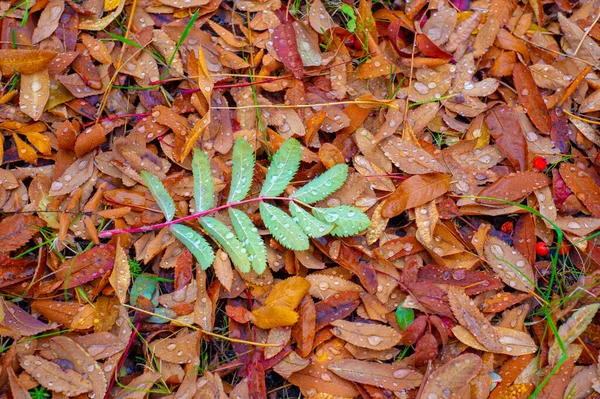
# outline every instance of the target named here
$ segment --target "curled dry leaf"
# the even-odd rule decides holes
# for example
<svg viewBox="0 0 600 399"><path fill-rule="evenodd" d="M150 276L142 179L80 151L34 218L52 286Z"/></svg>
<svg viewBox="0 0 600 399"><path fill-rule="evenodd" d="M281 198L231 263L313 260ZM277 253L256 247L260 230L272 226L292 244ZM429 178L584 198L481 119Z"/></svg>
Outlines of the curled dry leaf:
<svg viewBox="0 0 600 399"><path fill-rule="evenodd" d="M399 332L390 327L379 324L368 324L359 322L355 323L343 320L338 320L331 323L333 327L331 331L334 335L356 346L369 349L384 350L388 349L398 344L401 337Z"/></svg>
<svg viewBox="0 0 600 399"><path fill-rule="evenodd" d="M63 368L58 364L49 361L39 356L31 355L25 355L20 358L20 365L43 386L52 391L64 394L69 397L92 392L92 385L90 381L86 379L80 374L68 368Z"/></svg>

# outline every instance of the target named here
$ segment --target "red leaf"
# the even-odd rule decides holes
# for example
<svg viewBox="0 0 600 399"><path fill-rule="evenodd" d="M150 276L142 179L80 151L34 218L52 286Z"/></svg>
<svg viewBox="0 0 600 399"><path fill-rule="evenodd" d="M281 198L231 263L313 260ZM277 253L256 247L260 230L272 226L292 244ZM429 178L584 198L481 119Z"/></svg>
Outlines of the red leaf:
<svg viewBox="0 0 600 399"><path fill-rule="evenodd" d="M453 269L441 266L433 265L426 265L419 270L418 277L430 283L439 284L446 284L461 287L465 287L465 293L468 295L476 295L487 291L500 289L505 286L499 279L487 273L481 271L460 269Z"/></svg>
<svg viewBox="0 0 600 399"><path fill-rule="evenodd" d="M516 63L513 69L513 78L519 99L525 108L528 115L536 127L546 134L550 133L552 121L549 115L547 107L529 70L524 64Z"/></svg>
<svg viewBox="0 0 600 399"><path fill-rule="evenodd" d="M278 56L284 65L291 70L294 76L298 79L302 79L304 72L302 60L297 47L296 35L293 26L292 21L288 20L275 28L273 32L273 45Z"/></svg>
<svg viewBox="0 0 600 399"><path fill-rule="evenodd" d="M349 315L359 306L360 302L359 293L355 292L345 292L331 296L327 300L319 302L315 305L316 313L316 321L315 330L319 330L323 328L333 321L343 319Z"/></svg>
<svg viewBox="0 0 600 399"><path fill-rule="evenodd" d="M417 34L416 40L416 44L422 54L429 57L445 59L451 59L453 58L452 54L448 53L441 49L424 34Z"/></svg>
<svg viewBox="0 0 600 399"><path fill-rule="evenodd" d="M75 257L64 262L55 274L57 279L65 281L65 288L72 288L101 277L111 271L114 265L115 253L115 247L109 244L97 246Z"/></svg>

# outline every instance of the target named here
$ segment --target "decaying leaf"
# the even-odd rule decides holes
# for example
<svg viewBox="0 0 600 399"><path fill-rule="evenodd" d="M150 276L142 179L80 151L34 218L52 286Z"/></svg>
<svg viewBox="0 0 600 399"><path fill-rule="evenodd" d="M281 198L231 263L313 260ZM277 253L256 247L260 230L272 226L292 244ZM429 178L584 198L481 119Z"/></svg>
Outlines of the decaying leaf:
<svg viewBox="0 0 600 399"><path fill-rule="evenodd" d="M86 379L80 374L68 368L63 368L56 364L38 356L30 355L25 355L19 359L21 366L43 386L52 391L65 394L67 396L75 396L81 394L92 392L92 385L90 381Z"/></svg>

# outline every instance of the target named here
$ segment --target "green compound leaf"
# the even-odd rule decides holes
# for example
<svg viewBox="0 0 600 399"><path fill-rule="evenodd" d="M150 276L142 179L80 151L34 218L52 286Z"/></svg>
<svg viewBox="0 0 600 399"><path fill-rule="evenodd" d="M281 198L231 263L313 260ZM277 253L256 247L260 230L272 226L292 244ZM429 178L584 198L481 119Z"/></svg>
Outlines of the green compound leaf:
<svg viewBox="0 0 600 399"><path fill-rule="evenodd" d="M210 168L210 163L208 158L204 152L194 147L194 150L192 164L192 168L194 180L194 194L196 206L196 212L202 212L211 209L214 205L214 190L213 181Z"/></svg>
<svg viewBox="0 0 600 399"><path fill-rule="evenodd" d="M148 188L165 216L166 220L170 222L173 218L175 213L175 204L172 198L167 191L164 186L156 176L146 171L142 171L141 176L145 184Z"/></svg>
<svg viewBox="0 0 600 399"><path fill-rule="evenodd" d="M314 208L313 211L314 216L325 222L335 224L335 228L331 232L332 236L345 237L354 235L364 230L370 226L371 222L367 215L365 214L359 209L352 206L344 205L330 208Z"/></svg>
<svg viewBox="0 0 600 399"><path fill-rule="evenodd" d="M404 308L401 303L398 307L395 312L396 320L400 328L403 330L405 329L413 323L415 316L414 310L411 308Z"/></svg>
<svg viewBox="0 0 600 399"><path fill-rule="evenodd" d="M232 163L232 174L230 191L228 199L228 203L238 202L245 198L251 186L254 170L255 159L253 150L249 143L244 138L238 138L235 143L233 150Z"/></svg>
<svg viewBox="0 0 600 399"><path fill-rule="evenodd" d="M309 241L308 237L303 231L301 227L288 215L280 209L272 205L261 202L260 205L260 213L264 223L267 228L278 242L288 249L301 251L309 249Z"/></svg>
<svg viewBox="0 0 600 399"><path fill-rule="evenodd" d="M200 223L207 233L211 237L224 248L231 260L240 272L249 272L251 264L247 255L247 251L231 230L224 224L215 218L209 217L204 217L200 219Z"/></svg>
<svg viewBox="0 0 600 399"><path fill-rule="evenodd" d="M293 202L290 202L289 207L290 207L290 211L294 219L309 237L316 238L322 237L330 233L335 226L329 223L325 223L315 218L310 214L299 206Z"/></svg>
<svg viewBox="0 0 600 399"><path fill-rule="evenodd" d="M272 161L264 181L260 196L267 197L272 197L280 195L291 181L298 169L301 158L302 148L300 143L294 139L289 139L283 143L279 150L273 156Z"/></svg>
<svg viewBox="0 0 600 399"><path fill-rule="evenodd" d="M346 180L348 175L348 166L345 164L339 164L334 166L298 190L290 196L306 204L311 204L323 199L330 195L342 187Z"/></svg>
<svg viewBox="0 0 600 399"><path fill-rule="evenodd" d="M249 217L241 210L230 208L229 212L232 224L237 235L240 241L246 250L253 269L257 274L262 274L267 266L267 254L265 244L257 229L254 225Z"/></svg>
<svg viewBox="0 0 600 399"><path fill-rule="evenodd" d="M170 226L170 228L175 237L185 245L190 251L199 263L202 269L205 270L211 266L215 258L214 251L207 241L197 232L191 228L184 225L177 224Z"/></svg>

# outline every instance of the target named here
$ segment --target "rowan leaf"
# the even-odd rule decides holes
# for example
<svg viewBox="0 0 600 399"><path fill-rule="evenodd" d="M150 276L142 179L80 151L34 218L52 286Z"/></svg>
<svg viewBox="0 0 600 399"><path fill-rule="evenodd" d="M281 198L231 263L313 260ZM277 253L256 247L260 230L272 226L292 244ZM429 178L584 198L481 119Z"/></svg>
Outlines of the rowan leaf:
<svg viewBox="0 0 600 399"><path fill-rule="evenodd" d="M397 323L399 327L403 330L412 324L415 318L415 314L413 309L409 308L405 308L400 305L396 310L395 314Z"/></svg>
<svg viewBox="0 0 600 399"><path fill-rule="evenodd" d="M267 266L267 254L264 241L258 232L258 230L254 225L246 213L238 209L230 208L229 211L230 218L235 231L238 238L246 250L253 269L257 274L262 274Z"/></svg>
<svg viewBox="0 0 600 399"><path fill-rule="evenodd" d="M172 198L165 188L161 181L154 175L146 171L142 171L140 174L145 184L148 188L165 216L166 221L170 221L173 219L175 212L175 204Z"/></svg>
<svg viewBox="0 0 600 399"><path fill-rule="evenodd" d="M247 195L253 180L255 159L253 150L249 143L244 138L238 138L234 145L232 159L232 170L231 185L227 203L232 203L243 200Z"/></svg>
<svg viewBox="0 0 600 399"><path fill-rule="evenodd" d="M213 264L215 258L214 251L206 240L197 232L193 229L184 225L177 224L170 226L170 229L178 240L182 242L191 252L200 264L203 270L205 270Z"/></svg>
<svg viewBox="0 0 600 399"><path fill-rule="evenodd" d="M345 164L337 164L293 193L290 197L294 198L303 203L308 204L312 204L327 197L342 187L346 181L348 174L348 166Z"/></svg>
<svg viewBox="0 0 600 399"><path fill-rule="evenodd" d="M296 139L291 139L285 141L278 151L274 154L260 193L260 197L273 197L282 193L297 172L301 158L302 152L301 144Z"/></svg>
<svg viewBox="0 0 600 399"><path fill-rule="evenodd" d="M196 212L202 212L211 209L214 205L214 189L209 160L204 152L194 147L192 163L192 168L194 180L194 197L196 205Z"/></svg>
<svg viewBox="0 0 600 399"><path fill-rule="evenodd" d="M307 235L312 238L317 238L322 237L328 234L333 230L335 226L334 224L326 223L317 219L311 215L294 202L290 202L289 207L293 218Z"/></svg>
<svg viewBox="0 0 600 399"><path fill-rule="evenodd" d="M354 235L368 228L371 224L371 222L367 215L363 213L360 209L346 205L336 206L338 207L326 208L313 208L313 215L325 223L333 224L335 226L331 232L332 236L345 237Z"/></svg>
<svg viewBox="0 0 600 399"><path fill-rule="evenodd" d="M227 253L236 267L243 273L250 271L251 263L247 255L247 251L242 244L236 237L229 227L228 227L220 221L211 217L204 217L200 219L200 223L207 232Z"/></svg>
<svg viewBox="0 0 600 399"><path fill-rule="evenodd" d="M280 209L272 205L262 202L260 203L260 213L263 221L269 231L280 244L289 249L300 251L307 250L309 247L309 241L308 237L300 226L288 215Z"/></svg>

